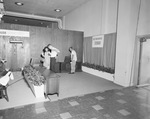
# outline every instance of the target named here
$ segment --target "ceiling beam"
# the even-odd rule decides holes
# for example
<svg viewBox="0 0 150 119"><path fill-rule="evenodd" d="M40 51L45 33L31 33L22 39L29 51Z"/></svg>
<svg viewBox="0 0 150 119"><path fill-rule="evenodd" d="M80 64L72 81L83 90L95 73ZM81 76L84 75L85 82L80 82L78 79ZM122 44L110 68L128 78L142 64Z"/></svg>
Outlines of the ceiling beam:
<svg viewBox="0 0 150 119"><path fill-rule="evenodd" d="M5 15L13 16L16 17L20 17L34 19L42 20L49 21L53 21L58 23L58 28L61 29L62 29L63 25L62 24L62 20L57 18L48 17L35 15L29 14L19 13L17 12L5 11Z"/></svg>

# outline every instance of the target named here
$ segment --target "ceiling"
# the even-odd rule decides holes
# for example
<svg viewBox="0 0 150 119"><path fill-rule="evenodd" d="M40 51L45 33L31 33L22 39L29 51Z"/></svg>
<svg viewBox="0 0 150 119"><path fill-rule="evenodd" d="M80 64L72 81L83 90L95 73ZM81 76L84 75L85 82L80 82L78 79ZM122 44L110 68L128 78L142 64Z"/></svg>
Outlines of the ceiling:
<svg viewBox="0 0 150 119"><path fill-rule="evenodd" d="M90 0L2 0L4 5L4 10L6 11L4 17L3 15L2 21L5 23L12 23L17 24L30 25L47 27L51 27L53 25L51 24L56 24L56 21L51 20L48 18L55 18L60 19L61 18L70 12L82 5L89 1ZM19 2L23 3L23 6L19 6L15 4L15 2ZM55 9L61 9L61 12L56 12Z"/></svg>

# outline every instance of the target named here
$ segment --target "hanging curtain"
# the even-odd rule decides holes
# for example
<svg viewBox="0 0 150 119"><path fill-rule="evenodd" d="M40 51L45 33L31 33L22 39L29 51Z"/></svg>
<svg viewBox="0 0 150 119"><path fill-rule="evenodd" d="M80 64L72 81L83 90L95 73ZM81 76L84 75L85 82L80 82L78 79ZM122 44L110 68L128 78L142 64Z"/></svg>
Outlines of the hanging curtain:
<svg viewBox="0 0 150 119"><path fill-rule="evenodd" d="M104 46L103 51L104 49L103 53L104 51L103 55L104 59L103 60L103 65L104 67L108 67L114 69L115 67L115 60L116 46L116 34L107 34L109 35L105 35L104 40Z"/></svg>
<svg viewBox="0 0 150 119"><path fill-rule="evenodd" d="M84 53L84 62L91 63L92 63L91 59L92 55L92 38L90 37L86 37L84 40L84 45L83 43L84 47L83 51Z"/></svg>
<svg viewBox="0 0 150 119"><path fill-rule="evenodd" d="M84 62L86 63L102 66L113 69L115 68L115 60L116 44L116 33L111 33L113 34L108 34L104 35L104 44L102 48L92 48L92 37L88 37L84 38L84 50L83 48L84 54Z"/></svg>

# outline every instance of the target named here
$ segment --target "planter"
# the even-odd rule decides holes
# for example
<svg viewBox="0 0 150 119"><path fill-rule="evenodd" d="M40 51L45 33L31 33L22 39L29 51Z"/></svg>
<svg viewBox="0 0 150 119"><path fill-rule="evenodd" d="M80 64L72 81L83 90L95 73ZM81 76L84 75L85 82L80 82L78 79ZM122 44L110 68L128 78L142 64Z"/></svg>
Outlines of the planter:
<svg viewBox="0 0 150 119"><path fill-rule="evenodd" d="M45 80L44 76L40 75L42 74L32 66L30 65L26 65L28 66L25 66L22 72L25 80L27 84L35 96L37 98L41 98L45 97L44 94L44 88Z"/></svg>
<svg viewBox="0 0 150 119"><path fill-rule="evenodd" d="M114 81L114 74L112 74L105 72L100 71L90 68L83 66L82 67L82 71L83 71L90 74L100 77L106 79L110 81Z"/></svg>
<svg viewBox="0 0 150 119"><path fill-rule="evenodd" d="M36 98L44 98L44 85L43 84L40 86L34 86L33 84L33 91Z"/></svg>
<svg viewBox="0 0 150 119"><path fill-rule="evenodd" d="M36 98L43 98L44 96L44 84L40 85L41 86L36 86L34 85L30 82L29 81L26 74L24 74L24 77L27 84L33 93Z"/></svg>

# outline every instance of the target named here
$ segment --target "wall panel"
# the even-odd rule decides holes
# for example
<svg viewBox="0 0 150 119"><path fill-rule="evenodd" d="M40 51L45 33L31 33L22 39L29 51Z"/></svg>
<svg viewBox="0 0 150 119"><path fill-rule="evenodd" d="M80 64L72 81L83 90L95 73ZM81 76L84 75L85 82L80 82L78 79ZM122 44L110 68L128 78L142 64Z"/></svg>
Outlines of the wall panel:
<svg viewBox="0 0 150 119"><path fill-rule="evenodd" d="M70 54L68 50L68 49L70 46L74 47L77 52L78 56L78 61L82 62L83 41L83 32L73 31L63 30L57 29L53 29L41 27L29 26L13 24L9 24L1 23L0 25L0 29L16 30L23 31L29 31L30 35L30 37L29 38L25 37L17 37L18 40L22 40L23 41L23 45L19 44L16 45L16 55L14 59L13 56L13 52L10 52L10 48L5 48L6 51L1 51L0 54L0 58L4 58L8 60L8 67L12 67L12 60L17 59L16 64L18 68L21 68L30 62L30 58L33 58L33 63L39 63L41 59L40 56L40 55L42 52L42 50L46 45L51 44L55 47L59 49L60 51L57 61L62 62L64 61L65 56L71 55ZM9 43L10 37L7 37L5 40L2 35L0 38L0 50L4 50L4 48L3 47L7 45L8 46L12 47L12 44ZM11 49L14 50L14 49L15 48Z"/></svg>

